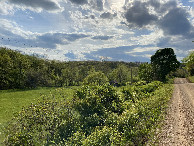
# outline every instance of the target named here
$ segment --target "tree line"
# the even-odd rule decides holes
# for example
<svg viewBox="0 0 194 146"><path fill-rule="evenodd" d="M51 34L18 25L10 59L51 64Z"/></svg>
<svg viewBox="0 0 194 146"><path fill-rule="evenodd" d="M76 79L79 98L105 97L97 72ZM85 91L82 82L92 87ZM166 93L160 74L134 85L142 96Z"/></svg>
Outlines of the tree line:
<svg viewBox="0 0 194 146"><path fill-rule="evenodd" d="M47 87L55 86L53 87L70 86L78 86L84 83L91 82L90 78L96 78L95 83L96 81L100 82L103 80L108 82L112 81L114 83L118 83L119 85L123 85L131 81L131 77L130 68L133 68L133 75L137 77L137 70L138 64L130 62L118 62L106 61L102 62L98 61L79 61L65 62L54 60L47 60L36 55L25 55L17 51L6 48L0 48L0 89L29 88L34 88L38 86ZM105 77L101 79L101 77ZM134 76L134 80L136 79Z"/></svg>
<svg viewBox="0 0 194 146"><path fill-rule="evenodd" d="M174 52L173 48L166 48L157 50L155 54L151 56L151 62L147 63L139 64L131 62L107 61L99 62L101 61L73 61L65 62L54 60L49 60L42 58L37 55L25 55L17 51L12 50L7 48L0 48L0 89L27 88L35 88L39 86L43 87L47 87L78 86L84 84L103 84L107 82L111 84L118 85L125 85L134 81L143 80L148 83L157 80L164 82L168 80L168 76L171 75L181 77L185 77L187 74L192 76L194 74L194 70L193 51L186 57L182 60L182 64L178 61ZM130 75L133 71L133 77Z"/></svg>

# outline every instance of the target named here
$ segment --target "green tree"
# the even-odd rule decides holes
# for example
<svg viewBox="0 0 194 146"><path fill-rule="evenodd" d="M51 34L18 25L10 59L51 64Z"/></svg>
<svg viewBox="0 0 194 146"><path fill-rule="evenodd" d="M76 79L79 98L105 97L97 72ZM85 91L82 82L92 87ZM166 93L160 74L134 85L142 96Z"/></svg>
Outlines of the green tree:
<svg viewBox="0 0 194 146"><path fill-rule="evenodd" d="M117 68L112 71L109 75L109 80L112 81L116 81L121 85L125 85L126 82L130 80L130 73L129 68L125 65L119 65Z"/></svg>
<svg viewBox="0 0 194 146"><path fill-rule="evenodd" d="M160 49L156 51L156 53L152 56L151 57L151 63L153 67L154 71L154 79L162 81L165 81L166 77L166 75L170 73L172 71L174 71L179 67L180 63L177 59L173 49L171 48L163 48L165 49Z"/></svg>
<svg viewBox="0 0 194 146"><path fill-rule="evenodd" d="M84 79L83 84L88 85L92 85L90 84L95 85L102 85L108 82L108 78L106 77L104 73L100 72L102 71L97 72L93 71L95 72L90 72L88 76Z"/></svg>
<svg viewBox="0 0 194 146"><path fill-rule="evenodd" d="M153 69L152 65L148 63L143 63L145 64L141 64L139 67L138 74L140 79L145 81L148 82L154 81L153 80L153 76L154 72L153 74Z"/></svg>
<svg viewBox="0 0 194 146"><path fill-rule="evenodd" d="M8 89L10 87L10 83L13 82L13 78L11 77L11 73L13 69L13 62L9 55L10 54L7 54L4 48L1 48L0 51L0 89Z"/></svg>
<svg viewBox="0 0 194 146"><path fill-rule="evenodd" d="M186 68L191 76L193 76L194 74L194 51L193 51L191 52L190 53L190 54L182 60L183 62L186 66Z"/></svg>

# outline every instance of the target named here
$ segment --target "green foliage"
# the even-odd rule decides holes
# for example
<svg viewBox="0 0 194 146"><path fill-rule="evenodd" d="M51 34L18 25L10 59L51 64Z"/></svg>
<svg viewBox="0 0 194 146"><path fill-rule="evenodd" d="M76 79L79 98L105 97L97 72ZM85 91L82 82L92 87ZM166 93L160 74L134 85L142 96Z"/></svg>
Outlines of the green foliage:
<svg viewBox="0 0 194 146"><path fill-rule="evenodd" d="M153 81L154 72L153 69L152 65L147 63L143 63L145 64L141 64L139 67L138 74L140 79L146 81L146 82L150 82Z"/></svg>
<svg viewBox="0 0 194 146"><path fill-rule="evenodd" d="M190 82L194 83L194 76L189 76L188 78Z"/></svg>
<svg viewBox="0 0 194 146"><path fill-rule="evenodd" d="M171 48L164 48L166 49L161 49L157 51L156 52L152 57L151 55L151 63L153 67L155 75L154 76L156 80L165 81L166 77L166 75L170 73L171 71L175 71L179 66L181 64L177 61L176 56L174 53L173 49Z"/></svg>
<svg viewBox="0 0 194 146"><path fill-rule="evenodd" d="M128 66L123 65L119 65L118 67L111 72L108 76L109 80L111 81L115 81L120 85L125 85L126 83L126 82L130 81L130 73L129 68L126 67Z"/></svg>
<svg viewBox="0 0 194 146"><path fill-rule="evenodd" d="M90 74L90 78L95 77L95 81L91 81L93 82L106 82L107 78L104 76L108 76L114 69L118 68L115 72L111 79L114 80L118 80L123 84L127 81L126 74L126 70L130 67L134 67L139 66L134 63L116 62L108 62L88 61L62 62L54 60L46 60L39 57L35 55L30 56L21 54L20 52L5 48L0 48L0 90L2 89L35 88L39 86L44 87L48 87L55 86L53 87L72 86L77 86L81 85L84 79ZM92 67L97 73L91 76L91 71ZM90 80L84 82L90 83ZM96 76L99 75L99 77Z"/></svg>
<svg viewBox="0 0 194 146"><path fill-rule="evenodd" d="M86 105L89 106L87 111L85 108L80 108L83 110L87 113L89 114L94 113L96 113L96 110L93 111L95 112L91 111L96 108L97 110L103 110L95 107L97 106L104 107L106 110L114 112L122 112L121 106L122 102L122 101L119 94L117 92L115 88L107 84L103 84L105 85L97 86L83 86L81 89L76 92L76 97L77 97L82 100L80 100L80 104ZM99 111L97 111L97 113L102 113Z"/></svg>
<svg viewBox="0 0 194 146"><path fill-rule="evenodd" d="M172 72L169 73L169 77L172 77L170 78L175 77L184 78L188 77L189 73L188 75L188 71L183 68L178 68L176 71ZM167 77L168 77L168 76L167 75Z"/></svg>
<svg viewBox="0 0 194 146"><path fill-rule="evenodd" d="M155 81L147 84L144 83L146 82L141 82L135 84L137 85L133 86L129 86L121 91L124 93L124 97L126 100L130 100L134 103L143 98L148 97L152 95L151 93L158 89L158 88L162 86L163 83L159 81Z"/></svg>
<svg viewBox="0 0 194 146"><path fill-rule="evenodd" d="M66 102L58 101L54 99L48 99L44 98L44 100L39 102L36 104L32 104L27 108L23 108L23 110L16 116L14 120L15 122L10 123L6 129L6 137L5 144L8 145L41 145L58 144L62 142L64 138L67 138L73 135L73 133L79 129L79 122L77 117L76 116L76 112L71 108L71 104L70 102Z"/></svg>
<svg viewBox="0 0 194 146"><path fill-rule="evenodd" d="M108 79L105 75L104 73L100 72L94 72L96 71L92 72L84 79L83 84L86 85L102 85L108 83Z"/></svg>
<svg viewBox="0 0 194 146"><path fill-rule="evenodd" d="M52 94L49 96L43 96L43 99L36 104L31 104L31 106L24 108L6 128L6 138L4 144L9 145L144 145L148 139L149 136L155 125L161 118L160 116L172 92L172 87L169 85L164 85L160 82L153 82L145 85L145 82L137 86L133 85L132 87L128 86L123 93L116 90L118 89L106 84L102 85L96 85L84 86L76 91L73 100L62 100L56 99L56 96ZM130 98L131 94L134 97L134 103ZM59 95L63 97L65 93ZM130 95L125 93L128 91ZM159 90L158 87L162 87Z"/></svg>
<svg viewBox="0 0 194 146"><path fill-rule="evenodd" d="M150 135L152 130L156 127L156 124L160 121L162 117L161 116L162 112L164 112L165 106L172 95L172 86L168 85L164 85L166 86L159 89L161 90L156 90L152 96L146 96L145 94L145 97L150 97L148 98L143 98L131 106L119 117L118 124L118 131L122 133L124 133L123 134L122 138L125 144L132 145L143 145L148 139L149 135Z"/></svg>
<svg viewBox="0 0 194 146"><path fill-rule="evenodd" d="M193 51L191 52L190 53L190 54L182 60L185 65L186 63L186 68L191 76L193 76L194 74L194 51Z"/></svg>
<svg viewBox="0 0 194 146"><path fill-rule="evenodd" d="M91 133L92 129L97 126L101 126L104 125L104 122L109 112L120 113L122 113L123 109L122 106L122 102L120 98L119 99L119 95L115 89L115 88L109 85L103 85L101 86L84 86L79 90L76 93L75 98L76 98L80 99L76 102L75 107L77 109L81 116L81 122L83 125L83 131L87 134Z"/></svg>
<svg viewBox="0 0 194 146"><path fill-rule="evenodd" d="M25 55L22 55L18 52L10 50L4 48L0 48L0 81L1 79L0 85L0 89L15 88L15 87L22 88L25 86L25 79L26 69L30 68L29 67L29 63L24 56Z"/></svg>
<svg viewBox="0 0 194 146"><path fill-rule="evenodd" d="M107 146L111 146L115 145L113 146L121 145L121 136L119 132L115 129L111 127L103 126L105 127L96 127L93 133L92 133L81 143L85 146L98 146L102 145L105 146L105 145Z"/></svg>

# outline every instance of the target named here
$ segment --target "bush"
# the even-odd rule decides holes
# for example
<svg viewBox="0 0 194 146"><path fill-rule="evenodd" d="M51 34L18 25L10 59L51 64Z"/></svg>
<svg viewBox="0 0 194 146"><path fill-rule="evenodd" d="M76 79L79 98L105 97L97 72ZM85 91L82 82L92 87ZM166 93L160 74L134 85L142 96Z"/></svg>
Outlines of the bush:
<svg viewBox="0 0 194 146"><path fill-rule="evenodd" d="M121 106L122 102L122 101L119 94L117 92L115 88L107 84L99 86L84 86L79 90L76 93L75 97L76 97L80 100L78 104L79 105L84 106L84 105L89 107L82 108L84 107L80 107L80 109L88 109L84 111L87 113L94 113L99 112L100 114L100 111L96 111L95 108L99 110L101 110L104 108L109 111L116 112L122 112ZM94 112L92 111L93 109L94 111ZM97 107L98 106L100 107Z"/></svg>
<svg viewBox="0 0 194 146"><path fill-rule="evenodd" d="M169 75L169 77L175 77L184 78L188 77L189 73L187 72L188 71L182 68L177 69L175 72L171 72Z"/></svg>
<svg viewBox="0 0 194 146"><path fill-rule="evenodd" d="M96 127L93 133L90 134L92 135L90 135L83 141L83 145L86 146L109 146L116 145L114 146L119 145L117 146L121 145L121 135L116 129L107 127L108 126L103 126L105 127Z"/></svg>
<svg viewBox="0 0 194 146"><path fill-rule="evenodd" d="M134 103L138 100L143 98L151 96L151 93L155 91L157 89L162 85L163 85L163 83L159 81L154 81L145 85L145 82L143 81L141 82L136 83L134 86L129 86L125 89L122 90L124 91L122 91L124 95L125 100L130 100Z"/></svg>
<svg viewBox="0 0 194 146"><path fill-rule="evenodd" d="M95 86L84 86L76 92L72 100L62 100L56 99L54 95L50 97L43 97L43 99L36 104L32 104L28 107L22 110L5 129L6 138L4 142L5 145L80 145L131 145L144 145L148 139L152 130L155 125L161 118L160 116L172 92L170 85L165 85L159 90L157 90L159 86L164 85L160 82L153 82L146 85L127 87L131 90L123 89L127 92L118 93L115 88L107 84Z"/></svg>
<svg viewBox="0 0 194 146"><path fill-rule="evenodd" d="M39 145L56 144L63 143L63 139L66 139L71 136L78 130L80 126L79 125L78 117L76 117L76 113L71 107L71 103L67 102L63 102L52 99L44 99L43 101L39 101L38 104L31 104L31 106L22 109L22 110L8 126L5 133L6 137L5 141L3 142L7 145Z"/></svg>
<svg viewBox="0 0 194 146"><path fill-rule="evenodd" d="M87 135L91 133L92 129L97 126L101 126L104 125L104 122L107 117L109 112L112 112L120 114L123 110L122 105L122 101L119 97L119 95L115 89L115 88L109 85L103 85L101 86L84 86L79 90L76 92L75 97L76 103L74 107L75 107L80 114L81 115L81 119L80 120L83 126L83 130Z"/></svg>

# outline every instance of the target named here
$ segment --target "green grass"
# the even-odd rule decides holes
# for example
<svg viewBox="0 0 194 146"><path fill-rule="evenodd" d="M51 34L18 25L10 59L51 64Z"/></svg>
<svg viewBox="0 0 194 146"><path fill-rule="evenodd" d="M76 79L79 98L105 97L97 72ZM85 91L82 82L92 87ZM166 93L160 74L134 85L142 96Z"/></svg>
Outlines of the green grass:
<svg viewBox="0 0 194 146"><path fill-rule="evenodd" d="M56 95L56 97L63 98L70 98L73 96L74 92L78 87L57 88L56 88L50 88L40 88L32 90L1 90L0 93L0 145L3 139L3 135L1 134L4 126L14 117L14 113L18 113L22 108L23 107L29 106L31 103L35 103L39 100L41 100L41 95Z"/></svg>
<svg viewBox="0 0 194 146"><path fill-rule="evenodd" d="M191 81L190 82L194 83L194 76L191 76L187 78Z"/></svg>

